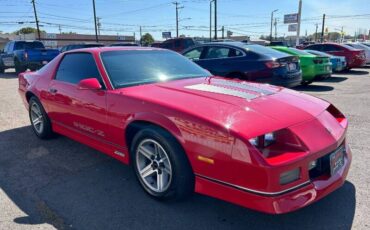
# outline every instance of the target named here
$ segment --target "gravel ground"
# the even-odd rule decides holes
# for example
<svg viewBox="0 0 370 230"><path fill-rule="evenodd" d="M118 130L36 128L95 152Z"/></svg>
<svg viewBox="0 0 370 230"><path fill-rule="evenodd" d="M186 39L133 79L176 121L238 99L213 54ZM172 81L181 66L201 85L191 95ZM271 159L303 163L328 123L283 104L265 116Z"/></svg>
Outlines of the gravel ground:
<svg viewBox="0 0 370 230"><path fill-rule="evenodd" d="M370 68L362 68L343 74L336 74L331 78L297 90L320 97L332 102L348 116L350 123L348 134L353 153L353 162L347 181L344 186L319 202L293 213L273 216L260 213L211 198L199 195L195 195L185 202L177 203L160 203L149 198L138 185L130 168L94 150L61 136L48 142L37 139L30 128L27 114L17 93L17 80L13 71L0 75L0 229L106 229L226 229L370 229L370 156L369 152L370 132Z"/></svg>

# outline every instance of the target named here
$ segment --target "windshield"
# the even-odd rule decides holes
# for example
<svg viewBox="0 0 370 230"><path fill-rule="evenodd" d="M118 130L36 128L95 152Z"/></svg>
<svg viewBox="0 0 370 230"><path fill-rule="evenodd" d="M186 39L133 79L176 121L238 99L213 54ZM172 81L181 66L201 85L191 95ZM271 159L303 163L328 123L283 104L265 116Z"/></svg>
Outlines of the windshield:
<svg viewBox="0 0 370 230"><path fill-rule="evenodd" d="M108 51L101 53L101 57L106 70L114 87L115 88L119 88L136 85L143 84L190 78L211 76L208 71L203 69L186 58L174 52L165 50L127 50L125 51Z"/></svg>
<svg viewBox="0 0 370 230"><path fill-rule="evenodd" d="M287 48L296 54L299 55L312 55L309 53L304 51L294 48Z"/></svg>
<svg viewBox="0 0 370 230"><path fill-rule="evenodd" d="M357 50L357 49L349 45L343 44L341 44L342 46L350 50Z"/></svg>
<svg viewBox="0 0 370 230"><path fill-rule="evenodd" d="M249 50L258 54L262 54L273 57L274 58L278 58L285 57L288 55L286 54L281 52L264 46L254 44L252 45L244 45L243 47L247 50Z"/></svg>
<svg viewBox="0 0 370 230"><path fill-rule="evenodd" d="M332 55L322 52L314 50L305 50L305 52L307 52L311 54L321 56L328 57L332 57Z"/></svg>
<svg viewBox="0 0 370 230"><path fill-rule="evenodd" d="M40 42L16 42L15 45L15 50L30 49L44 49L44 45Z"/></svg>

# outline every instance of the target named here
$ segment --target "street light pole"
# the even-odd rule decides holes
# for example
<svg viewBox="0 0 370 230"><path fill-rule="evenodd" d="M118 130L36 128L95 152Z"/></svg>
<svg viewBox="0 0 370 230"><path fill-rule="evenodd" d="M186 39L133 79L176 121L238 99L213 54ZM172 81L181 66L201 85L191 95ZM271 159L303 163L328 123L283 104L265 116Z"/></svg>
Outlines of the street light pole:
<svg viewBox="0 0 370 230"><path fill-rule="evenodd" d="M273 37L272 32L273 28L272 30L273 26L273 18L274 12L277 12L279 10L277 9L271 12L271 18L270 33L270 42L272 42L272 35Z"/></svg>
<svg viewBox="0 0 370 230"><path fill-rule="evenodd" d="M299 0L298 18L297 32L296 41L296 46L298 46L300 42L300 34L301 20L302 4L302 0Z"/></svg>

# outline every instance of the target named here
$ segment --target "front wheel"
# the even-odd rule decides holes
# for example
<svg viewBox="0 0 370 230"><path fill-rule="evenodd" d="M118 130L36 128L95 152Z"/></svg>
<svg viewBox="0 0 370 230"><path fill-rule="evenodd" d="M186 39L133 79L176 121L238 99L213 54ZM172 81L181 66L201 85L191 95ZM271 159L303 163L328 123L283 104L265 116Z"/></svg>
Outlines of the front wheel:
<svg viewBox="0 0 370 230"><path fill-rule="evenodd" d="M194 175L188 160L183 149L174 137L166 131L160 128L154 127L150 128L144 128L136 134L133 140L131 150L132 164L136 175L141 185L148 194L157 199L164 200L177 200L185 198L194 191Z"/></svg>
<svg viewBox="0 0 370 230"><path fill-rule="evenodd" d="M32 97L29 102L29 116L32 128L34 132L39 138L44 139L48 139L52 137L53 133L50 120L47 115L42 105L39 100L35 97Z"/></svg>

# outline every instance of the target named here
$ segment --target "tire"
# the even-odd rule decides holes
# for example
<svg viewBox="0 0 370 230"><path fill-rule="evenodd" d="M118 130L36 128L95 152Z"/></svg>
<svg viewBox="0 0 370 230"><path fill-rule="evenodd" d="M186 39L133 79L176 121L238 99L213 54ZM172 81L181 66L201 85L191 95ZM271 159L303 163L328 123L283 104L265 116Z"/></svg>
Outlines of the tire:
<svg viewBox="0 0 370 230"><path fill-rule="evenodd" d="M18 60L19 59L15 59L14 61L15 69L16 74L18 74L26 71L27 69L26 67L21 64Z"/></svg>
<svg viewBox="0 0 370 230"><path fill-rule="evenodd" d="M43 107L39 100L35 97L31 97L29 101L29 117L33 131L40 139L49 139L53 137L54 135L51 124L50 120Z"/></svg>
<svg viewBox="0 0 370 230"><path fill-rule="evenodd" d="M312 79L311 81L303 81L302 80L301 85L306 86L311 84L312 83L313 83Z"/></svg>
<svg viewBox="0 0 370 230"><path fill-rule="evenodd" d="M184 199L193 193L195 181L193 172L189 162L184 151L178 142L170 133L158 127L153 126L140 130L133 139L130 149L132 164L135 174L142 188L152 197L159 200L180 200ZM158 183L158 181L162 181L162 183Z"/></svg>
<svg viewBox="0 0 370 230"><path fill-rule="evenodd" d="M6 69L4 66L2 61L0 57L0 74L1 74L5 73L5 69Z"/></svg>

